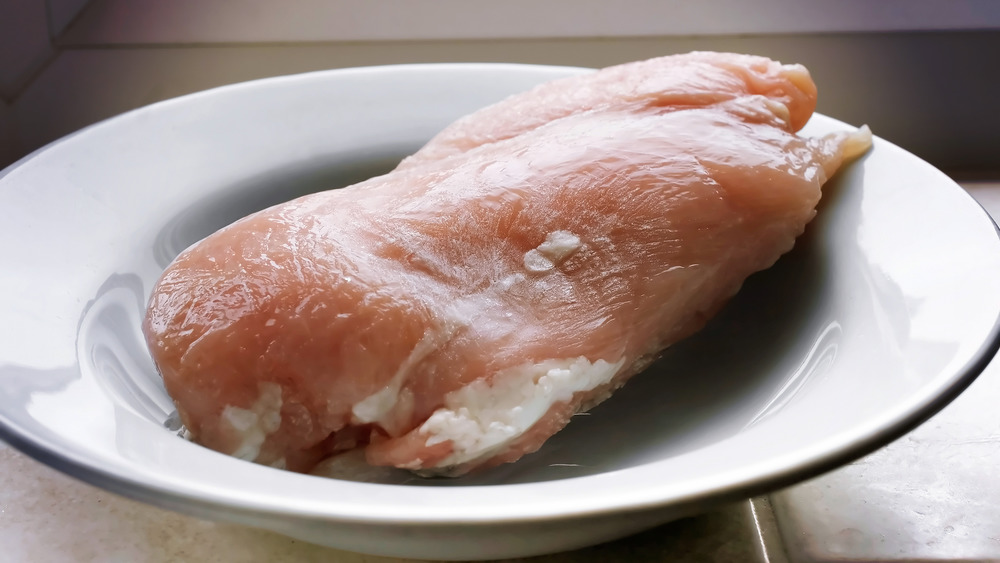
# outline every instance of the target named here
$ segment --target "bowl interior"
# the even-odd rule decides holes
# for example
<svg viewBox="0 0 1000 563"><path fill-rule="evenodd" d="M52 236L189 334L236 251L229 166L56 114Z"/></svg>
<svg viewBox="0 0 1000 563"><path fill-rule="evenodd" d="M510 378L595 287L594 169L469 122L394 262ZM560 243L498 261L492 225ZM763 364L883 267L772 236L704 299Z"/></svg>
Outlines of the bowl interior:
<svg viewBox="0 0 1000 563"><path fill-rule="evenodd" d="M513 464L458 479L421 479L397 470L366 470L349 456L325 468L328 477L297 475L228 458L179 438L172 407L147 354L139 328L150 288L169 261L187 246L243 215L305 193L347 185L386 171L456 117L541 81L583 71L576 69L506 65L428 65L314 73L223 88L146 107L82 131L9 168L0 179L0 264L0 325L7 337L0 342L0 433L6 439L63 470L127 494L170 505L184 499L277 512L301 511L347 518L480 518L590 510L714 494L813 471L831 459L861 455L932 413L975 376L995 349L999 303L1000 247L990 218L957 186L927 164L879 138L870 154L846 168L826 186L819 214L793 250L770 269L750 277L742 291L702 333L669 349L660 361L590 413L580 416L536 453ZM818 114L803 133L813 135L847 127ZM469 517L468 505L491 507Z"/></svg>

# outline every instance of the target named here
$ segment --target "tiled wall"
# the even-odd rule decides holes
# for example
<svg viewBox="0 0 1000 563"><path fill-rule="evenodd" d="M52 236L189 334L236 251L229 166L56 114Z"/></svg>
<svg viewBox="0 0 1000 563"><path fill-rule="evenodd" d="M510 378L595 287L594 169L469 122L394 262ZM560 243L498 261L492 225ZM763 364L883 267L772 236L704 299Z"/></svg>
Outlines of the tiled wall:
<svg viewBox="0 0 1000 563"><path fill-rule="evenodd" d="M948 168L998 168L994 147L1000 146L1000 112L991 111L1000 84L1000 73L988 71L989 61L1000 61L1000 2L967 0L839 0L833 3L803 3L792 0L761 0L750 11L741 0L710 0L685 5L639 0L612 3L587 0L484 2L468 0L175 0L0 0L0 98L0 165L88 124L156 101L220 85L269 76L349 66L414 62L493 61L598 66L695 49L731 50L756 53L808 65L821 88L820 111L853 123L868 122L877 133ZM416 12L414 6L437 6L434 14Z"/></svg>
<svg viewBox="0 0 1000 563"><path fill-rule="evenodd" d="M64 38L73 43L141 44L351 41L669 36L795 33L873 32L927 29L965 29L991 27L1000 22L994 0L837 0L833 2L804 2L797 0L700 0L696 2L664 2L660 0L503 0L255 0L92 0L90 7Z"/></svg>
<svg viewBox="0 0 1000 563"><path fill-rule="evenodd" d="M54 50L50 43L50 37L45 2L41 0L7 0L0 3L0 98L9 101L54 54Z"/></svg>

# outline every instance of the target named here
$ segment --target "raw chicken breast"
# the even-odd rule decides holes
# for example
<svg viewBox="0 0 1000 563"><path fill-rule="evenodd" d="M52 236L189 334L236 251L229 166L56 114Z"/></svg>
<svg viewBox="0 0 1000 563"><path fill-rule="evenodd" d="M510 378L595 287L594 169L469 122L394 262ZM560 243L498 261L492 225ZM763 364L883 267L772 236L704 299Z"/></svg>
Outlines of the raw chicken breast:
<svg viewBox="0 0 1000 563"><path fill-rule="evenodd" d="M805 125L815 109L817 90L808 72L802 65L783 65L766 58L749 55L708 52L693 52L606 68L593 75L585 75L549 82L459 119L440 133L419 151L402 162L399 169L460 153L480 145L512 137L571 114L594 110L602 111L630 109L662 112L706 106L748 96L762 96L774 102L770 109L779 114L795 132Z"/></svg>
<svg viewBox="0 0 1000 563"><path fill-rule="evenodd" d="M154 287L144 328L151 353L193 439L207 447L258 462L305 472L331 453L364 447L368 462L436 474L455 474L514 460L538 448L576 413L601 401L671 344L699 329L753 272L766 268L790 248L815 212L822 185L846 159L866 151L871 139L867 129L806 140L793 134L812 114L816 91L804 68L743 55L700 53L633 63L545 85L462 119L389 174L350 187L306 196L254 214L212 235L180 255Z"/></svg>

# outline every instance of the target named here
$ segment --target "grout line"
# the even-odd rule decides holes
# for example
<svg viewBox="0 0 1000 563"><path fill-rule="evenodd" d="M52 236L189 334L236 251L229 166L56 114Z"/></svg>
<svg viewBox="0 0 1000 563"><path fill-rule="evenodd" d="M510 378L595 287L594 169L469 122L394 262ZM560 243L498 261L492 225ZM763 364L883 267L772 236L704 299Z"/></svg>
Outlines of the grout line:
<svg viewBox="0 0 1000 563"><path fill-rule="evenodd" d="M788 563L788 558L769 499L765 496L753 497L747 501L755 529L761 560L765 563Z"/></svg>
<svg viewBox="0 0 1000 563"><path fill-rule="evenodd" d="M53 46L52 54L46 58L43 62L24 75L10 91L0 95L9 105L13 105L18 99L31 85L58 57L61 53L61 50Z"/></svg>
<svg viewBox="0 0 1000 563"><path fill-rule="evenodd" d="M504 35L492 37L471 36L465 37L409 37L405 38L383 37L343 39L308 39L304 40L288 39L261 40L193 41L184 40L148 41L139 40L112 42L85 37L66 40L64 37L80 18L93 4L91 0L66 27L64 32L57 40L60 48L82 49L193 48L274 47L306 47L348 45L374 45L389 44L394 45L456 43L522 43L543 42L572 43L581 41L638 42L654 40L667 41L754 39L816 39L841 37L890 36L965 35L989 34L997 30L990 28L933 29L838 31L828 31L811 33L797 32L712 33L694 34L596 35L542 35L523 37Z"/></svg>
<svg viewBox="0 0 1000 563"><path fill-rule="evenodd" d="M365 39L256 40L201 41L148 41L96 42L81 40L60 43L63 48L105 50L146 48L159 49L193 48L294 47L364 46L377 45L390 45L394 46L463 43L488 44L515 44L539 42L552 43L572 43L582 41L596 41L613 42L659 40L693 40L711 38L744 38L757 37L766 38L772 35L738 35L659 35L627 36L600 35L515 37L508 36L484 37L369 38ZM799 36L800 34L781 34L781 38Z"/></svg>
<svg viewBox="0 0 1000 563"><path fill-rule="evenodd" d="M91 10L95 3L94 0L86 0L86 3L77 12L63 28L60 33L56 34L53 25L51 14L49 16L50 40L54 48L59 48L63 47L62 40L66 33L77 24L88 10ZM47 12L50 0L45 0Z"/></svg>
<svg viewBox="0 0 1000 563"><path fill-rule="evenodd" d="M748 503L750 510L762 557L764 563L771 563L767 547L765 543L764 535L759 517L755 506L753 500L749 500Z"/></svg>

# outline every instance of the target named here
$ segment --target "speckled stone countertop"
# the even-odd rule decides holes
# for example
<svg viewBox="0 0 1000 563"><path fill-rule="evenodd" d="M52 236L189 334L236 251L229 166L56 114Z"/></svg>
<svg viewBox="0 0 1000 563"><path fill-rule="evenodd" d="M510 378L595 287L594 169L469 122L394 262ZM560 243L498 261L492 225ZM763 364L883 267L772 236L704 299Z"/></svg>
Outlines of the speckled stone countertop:
<svg viewBox="0 0 1000 563"><path fill-rule="evenodd" d="M843 468L763 498L755 498L696 517L681 520L629 538L585 550L531 559L538 563L578 561L717 561L781 563L787 561L1000 561L1000 477L1000 419L995 412L1000 393L1000 361L995 361L955 402L920 427L890 445ZM354 554L306 544L268 532L199 520L131 501L71 479L0 443L0 561L18 563L90 562L172 562L176 561L386 563L403 560ZM996 217L1000 217L1000 182L963 184Z"/></svg>

